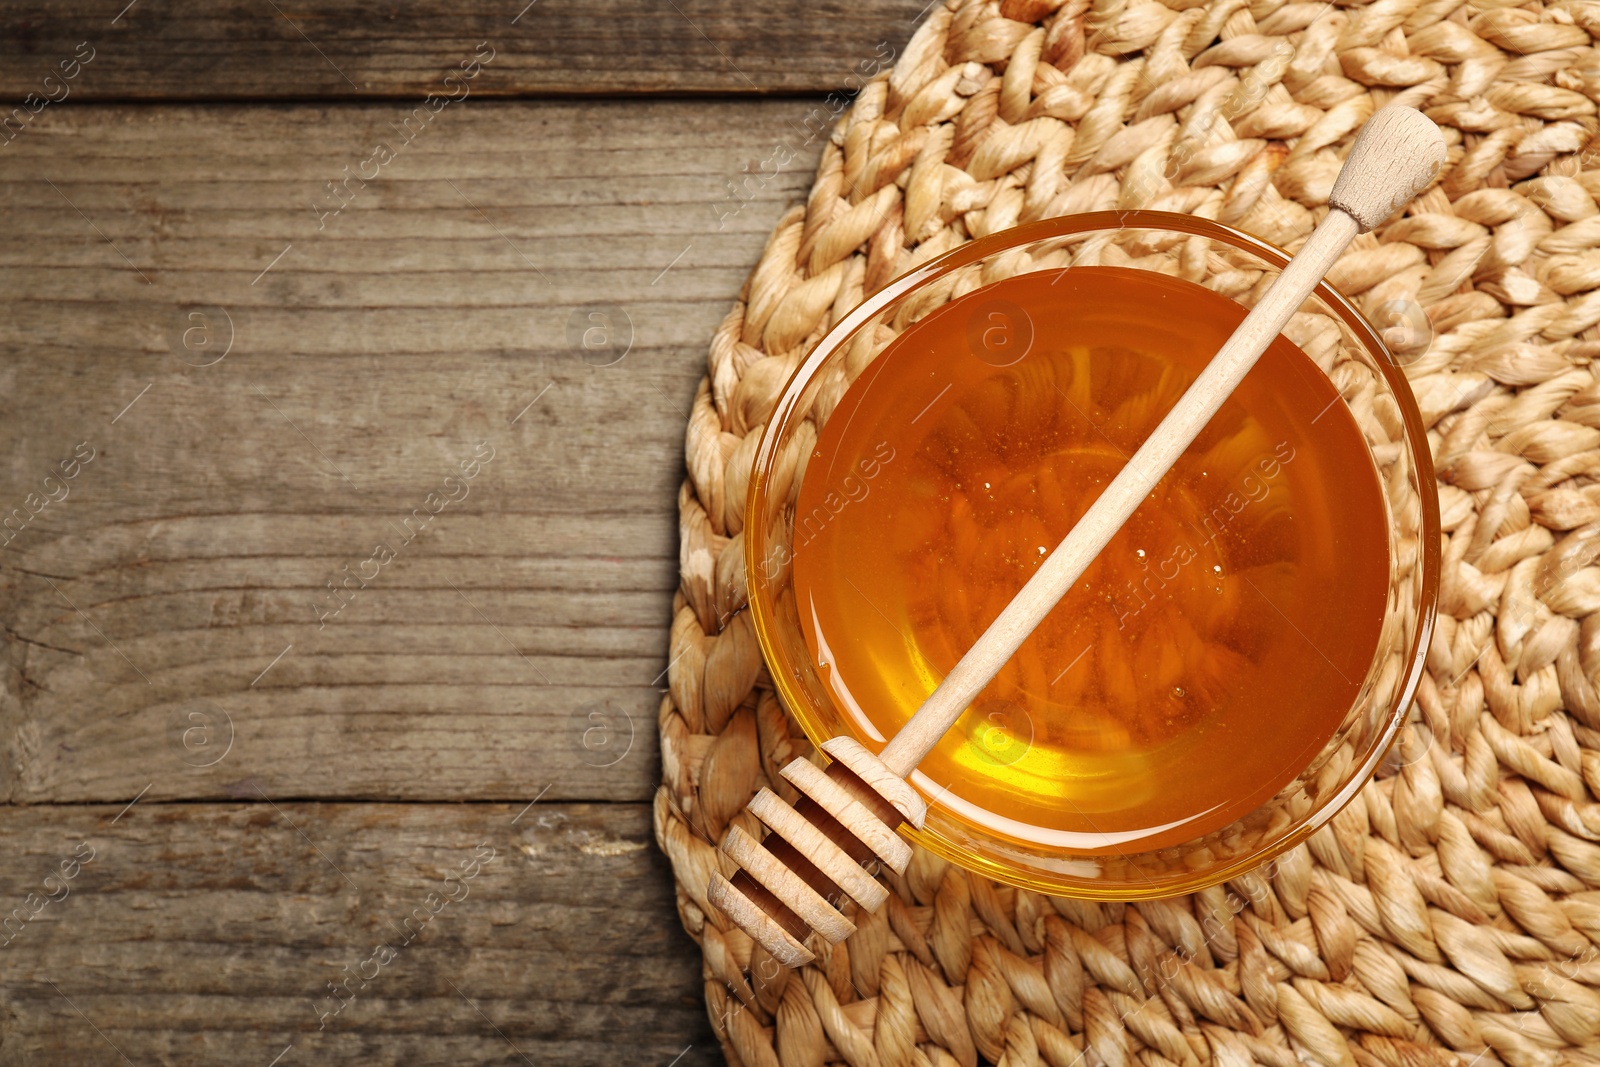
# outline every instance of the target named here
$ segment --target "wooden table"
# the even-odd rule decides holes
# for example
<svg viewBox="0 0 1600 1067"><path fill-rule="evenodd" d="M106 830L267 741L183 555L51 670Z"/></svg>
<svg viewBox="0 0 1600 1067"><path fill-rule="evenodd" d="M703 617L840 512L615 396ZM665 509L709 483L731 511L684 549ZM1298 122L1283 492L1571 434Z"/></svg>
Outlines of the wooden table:
<svg viewBox="0 0 1600 1067"><path fill-rule="evenodd" d="M702 1006L698 952L681 929L651 824L685 427L708 342L785 206L802 197L848 76L903 49L925 0L848 3L590 0L428 1L407 5L175 0L0 2L0 140L0 270L8 312L0 326L0 624L0 1064L694 1064L720 1061Z"/></svg>

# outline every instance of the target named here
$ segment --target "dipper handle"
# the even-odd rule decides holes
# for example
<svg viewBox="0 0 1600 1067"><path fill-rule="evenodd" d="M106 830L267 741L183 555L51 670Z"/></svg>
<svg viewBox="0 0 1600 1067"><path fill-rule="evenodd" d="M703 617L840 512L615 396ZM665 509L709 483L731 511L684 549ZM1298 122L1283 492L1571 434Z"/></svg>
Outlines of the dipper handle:
<svg viewBox="0 0 1600 1067"><path fill-rule="evenodd" d="M1433 122L1413 108L1392 105L1377 112L1358 134L1330 196L1330 211L1225 344L1076 525L884 749L879 758L902 778L920 763L1088 567L1208 423L1357 234L1383 222L1431 182L1446 154L1442 134Z"/></svg>

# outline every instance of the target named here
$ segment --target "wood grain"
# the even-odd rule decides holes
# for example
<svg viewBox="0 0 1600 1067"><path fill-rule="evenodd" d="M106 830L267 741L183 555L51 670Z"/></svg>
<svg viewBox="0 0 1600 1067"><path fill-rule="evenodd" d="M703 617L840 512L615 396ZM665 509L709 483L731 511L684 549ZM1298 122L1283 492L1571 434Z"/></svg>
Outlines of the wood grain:
<svg viewBox="0 0 1600 1067"><path fill-rule="evenodd" d="M618 1035L626 1031L628 1062L654 1067L721 1062L701 1003L699 966L673 914L668 867L651 840L646 805L463 805L300 804L256 799L234 804L102 806L9 809L0 825L0 916L16 914L0 957L0 1066L124 1063L200 1063L253 1065L321 1063L406 1064L589 1064L616 1061ZM62 861L93 855L67 872Z"/></svg>
<svg viewBox="0 0 1600 1067"><path fill-rule="evenodd" d="M843 89L860 62L895 54L908 38L927 0L898 0L868 5L790 0L756 6L723 0L673 0L664 4L627 0L506 0L495 3L374 3L290 2L109 0L32 3L10 0L0 5L0 94L19 105L29 92L61 94L43 81L86 40L95 56L66 89L69 100L254 100L418 97L443 90L440 82L487 40L497 55L471 87L476 95L588 93L822 93Z"/></svg>
<svg viewBox="0 0 1600 1067"><path fill-rule="evenodd" d="M710 337L784 207L804 194L818 152L794 128L811 104L757 101L482 105L444 111L335 217L320 220L309 206L328 180L386 136L394 106L51 109L10 146L0 177L0 276L12 310L0 324L0 521L18 512L21 533L1 532L0 615L8 632L0 681L0 798L29 803L189 798L274 797L377 799L526 799L646 800L658 779L654 740L676 566L676 508L686 416ZM631 349L582 350L581 328L596 305L631 321ZM428 519L429 502L483 441L494 451L459 498ZM326 583L373 570L336 616ZM798 154L789 168L761 177L758 163L782 142ZM68 481L58 473L81 443L95 453ZM371 563L380 541L396 551L392 562ZM757 173L730 202L726 183Z"/></svg>

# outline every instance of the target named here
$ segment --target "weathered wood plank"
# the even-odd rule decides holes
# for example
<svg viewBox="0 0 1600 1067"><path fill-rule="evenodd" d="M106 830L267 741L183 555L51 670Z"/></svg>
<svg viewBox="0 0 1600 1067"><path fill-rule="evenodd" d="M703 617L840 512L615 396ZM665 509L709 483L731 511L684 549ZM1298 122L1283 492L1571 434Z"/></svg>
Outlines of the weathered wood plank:
<svg viewBox="0 0 1600 1067"><path fill-rule="evenodd" d="M148 799L250 797L257 782L275 796L385 799L524 798L646 800L658 779L653 743L676 570L676 497L688 406L703 369L705 345L786 204L802 196L818 151L793 130L808 104L758 100L746 103L486 104L444 114L336 216L319 220L309 207L327 179L385 135L392 106L62 109L12 144L0 167L0 281L9 297L0 337L0 513L22 532L0 532L0 618L8 632L0 681L0 797L25 802L127 800L149 785ZM584 353L579 334L596 305L631 325L631 347ZM782 141L798 153L795 164L728 201L725 186ZM468 482L458 478L482 441L492 452Z"/></svg>
<svg viewBox="0 0 1600 1067"><path fill-rule="evenodd" d="M46 99L121 100L311 99L409 97L465 91L442 80L478 55L492 56L465 88L473 94L718 92L722 93L827 92L860 85L847 79L898 53L927 5L926 0L880 0L872 5L788 0L756 6L724 0L560 0L338 4L322 0L260 4L244 0L111 3L59 0L42 4L7 0L0 4L0 95L19 106L29 92ZM70 81L61 81L62 61L90 56Z"/></svg>
<svg viewBox="0 0 1600 1067"><path fill-rule="evenodd" d="M613 1061L625 1046L629 1062L664 1067L688 1047L679 1065L721 1062L703 1008L698 959L672 908L668 867L652 842L647 805L392 805L275 803L260 796L238 804L106 806L7 808L0 826L0 1067L124 1063L190 1063L267 1064L287 1049L280 1064L591 1064Z"/></svg>

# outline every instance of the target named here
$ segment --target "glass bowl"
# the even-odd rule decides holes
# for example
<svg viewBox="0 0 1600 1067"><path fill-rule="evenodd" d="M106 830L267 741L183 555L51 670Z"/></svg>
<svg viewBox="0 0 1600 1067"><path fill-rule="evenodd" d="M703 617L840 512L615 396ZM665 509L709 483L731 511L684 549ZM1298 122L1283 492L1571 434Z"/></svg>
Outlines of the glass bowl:
<svg viewBox="0 0 1600 1067"><path fill-rule="evenodd" d="M1434 619L1440 556L1440 524L1433 470L1421 416L1397 359L1357 307L1324 281L1283 331L1327 377L1364 440L1382 500L1388 548L1388 596L1373 655L1354 699L1328 741L1287 784L1226 825L1195 836L1108 844L967 817L957 781L937 782L918 770L909 779L931 806L923 829L901 831L933 852L981 875L1040 892L1091 899L1141 899L1189 892L1230 879L1291 848L1329 821L1372 776L1402 724L1420 678ZM744 532L749 599L759 643L778 695L815 745L844 734L879 752L886 740L856 709L841 708L818 669L797 610L794 561L796 505L820 431L849 387L909 325L1000 280L1027 273L1079 267L1115 267L1154 272L1198 283L1248 309L1290 257L1260 239L1207 219L1174 213L1136 210L1085 214L1042 221L986 236L911 269L853 309L804 356L769 415L753 463ZM995 366L1004 366L1017 311L1000 300L979 304L1000 332L967 326L974 354ZM1379 285L1365 295L1375 313L1386 313L1396 305Z"/></svg>

